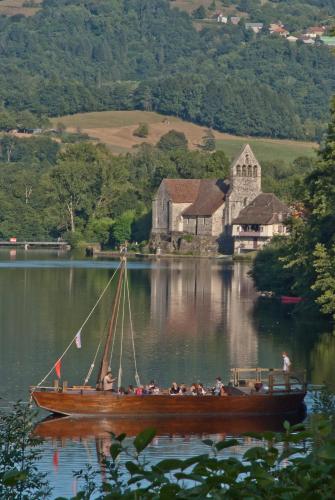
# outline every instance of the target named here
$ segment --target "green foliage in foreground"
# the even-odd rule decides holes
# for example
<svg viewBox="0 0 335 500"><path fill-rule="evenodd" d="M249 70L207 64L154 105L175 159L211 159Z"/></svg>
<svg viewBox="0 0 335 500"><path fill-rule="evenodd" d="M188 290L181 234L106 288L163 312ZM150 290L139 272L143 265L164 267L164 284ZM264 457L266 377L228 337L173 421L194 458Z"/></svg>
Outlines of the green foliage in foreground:
<svg viewBox="0 0 335 500"><path fill-rule="evenodd" d="M257 287L261 290L271 290L279 294L302 296L305 300L303 307L313 307L317 305L323 314L335 316L335 172L335 97L332 106L332 118L328 128L328 134L324 145L320 152L320 160L305 178L299 189L305 205L303 217L289 221L290 234L288 238L276 240L257 255L253 266L252 273Z"/></svg>
<svg viewBox="0 0 335 500"><path fill-rule="evenodd" d="M46 474L40 473L37 467L37 463L41 456L41 452L39 448L40 440L32 436L34 414L28 405L20 402L14 405L11 412L5 412L3 409L0 413L0 499L27 500L49 498L51 490L46 479Z"/></svg>
<svg viewBox="0 0 335 500"><path fill-rule="evenodd" d="M335 453L334 398L326 388L314 397L314 409L317 413L311 416L306 425L300 424L292 426L285 421L283 432L247 433L243 435L256 440L256 445L248 449L240 459L230 455L230 449L239 444L238 439L227 439L217 442L207 439L202 442L209 448L207 453L186 459L164 459L154 465L148 463L145 457L145 450L155 436L155 430L151 428L146 429L130 442L124 433L118 436L113 434L108 458L101 456L101 463L105 472L101 486L101 471L95 471L90 465L75 474L82 490L71 500L108 499L201 499L238 498L292 500L304 498L311 499L319 497L327 500L335 497ZM36 463L39 453L37 441L30 437L32 412L26 405L16 405L10 414L2 414L0 429L0 498L21 499L50 498L50 491L43 475L37 472Z"/></svg>

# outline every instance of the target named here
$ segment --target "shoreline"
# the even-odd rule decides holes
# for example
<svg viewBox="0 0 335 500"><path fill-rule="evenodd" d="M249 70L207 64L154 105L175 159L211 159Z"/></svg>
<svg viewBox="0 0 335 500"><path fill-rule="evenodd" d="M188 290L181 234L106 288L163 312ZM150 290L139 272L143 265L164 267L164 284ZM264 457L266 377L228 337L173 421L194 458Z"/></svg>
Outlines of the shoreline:
<svg viewBox="0 0 335 500"><path fill-rule="evenodd" d="M140 260L146 259L151 260L182 258L183 259L195 259L193 258L202 259L218 260L231 261L246 261L250 262L253 258L253 256L246 254L242 256L240 255L212 254L214 255L203 255L168 253L162 253L158 255L151 253L145 254L147 253L134 252L136 253L130 252L127 255L127 259ZM92 256L92 258L120 258L120 253L116 251L108 250L104 250L102 251L95 251Z"/></svg>

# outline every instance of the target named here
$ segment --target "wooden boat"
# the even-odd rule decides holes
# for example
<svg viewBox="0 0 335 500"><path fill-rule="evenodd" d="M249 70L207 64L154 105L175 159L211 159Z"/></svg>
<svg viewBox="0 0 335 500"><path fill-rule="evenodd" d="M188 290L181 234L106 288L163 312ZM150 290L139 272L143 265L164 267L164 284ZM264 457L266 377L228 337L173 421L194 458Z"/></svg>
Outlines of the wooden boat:
<svg viewBox="0 0 335 500"><path fill-rule="evenodd" d="M234 369L231 384L227 389L227 396L215 396L211 394L202 396L184 395L169 395L168 391L162 391L158 394L150 395L119 394L103 390L103 380L109 369L110 356L114 331L117 321L121 296L125 297L125 281L127 284L126 258L122 257L119 269L119 277L113 307L96 386L95 388L85 385L69 387L65 382L61 388L58 383L53 387L40 385L31 388L31 396L38 406L53 413L65 415L80 416L112 416L116 418L122 417L153 418L158 416L171 417L185 416L192 417L202 417L245 416L286 415L295 413L301 409L306 392L306 385L301 377L285 374L281 370L255 369Z"/></svg>

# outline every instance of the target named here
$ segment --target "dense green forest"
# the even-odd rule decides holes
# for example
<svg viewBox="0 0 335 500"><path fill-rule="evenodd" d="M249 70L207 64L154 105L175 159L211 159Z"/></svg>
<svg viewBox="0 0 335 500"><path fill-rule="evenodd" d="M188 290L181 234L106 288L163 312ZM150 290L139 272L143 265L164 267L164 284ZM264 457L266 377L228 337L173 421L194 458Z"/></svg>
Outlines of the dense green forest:
<svg viewBox="0 0 335 500"><path fill-rule="evenodd" d="M271 290L278 294L289 294L301 296L306 300L301 304L303 308L311 308L315 304L326 314L331 315L335 318L335 174L335 98L332 109L332 119L329 125L327 138L324 146L320 153L319 163L306 175L301 187L301 195L305 208L302 217L289 221L291 235L286 239L279 238L275 240L257 255L253 267L252 273L257 286L261 290Z"/></svg>
<svg viewBox="0 0 335 500"><path fill-rule="evenodd" d="M327 120L330 97L334 91L334 56L329 48L319 43L312 47L263 34L256 35L246 29L242 21L240 25L209 26L197 32L189 15L174 8L173 3L163 0L45 0L41 10L34 16L0 17L0 101L4 109L15 112L28 110L37 115L58 116L77 112L110 109L137 109L154 110L171 114L231 133L294 138L320 138ZM279 2L277 7L298 16L305 8L299 0L295 0L293 12L291 2ZM305 0L304 5L309 4L314 13L320 7L332 13L334 3L321 0ZM254 0L241 8L250 10L252 4L259 9L259 2ZM317 19L306 14L306 23ZM267 12L268 2L261 12Z"/></svg>

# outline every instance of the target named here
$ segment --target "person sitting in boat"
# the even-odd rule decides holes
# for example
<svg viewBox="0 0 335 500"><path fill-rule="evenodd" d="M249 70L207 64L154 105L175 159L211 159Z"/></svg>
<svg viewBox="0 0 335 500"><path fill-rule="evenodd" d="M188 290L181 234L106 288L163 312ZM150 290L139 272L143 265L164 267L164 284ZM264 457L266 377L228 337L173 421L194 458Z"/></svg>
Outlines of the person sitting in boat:
<svg viewBox="0 0 335 500"><path fill-rule="evenodd" d="M213 394L219 396L221 393L221 388L223 387L223 383L221 377L217 377L215 381L215 385L213 389Z"/></svg>
<svg viewBox="0 0 335 500"><path fill-rule="evenodd" d="M142 395L143 393L143 386L140 386L134 389L136 390L134 391L135 395Z"/></svg>
<svg viewBox="0 0 335 500"><path fill-rule="evenodd" d="M220 395L219 393L220 396L224 396L224 397L229 395L224 385L222 384L220 391Z"/></svg>
<svg viewBox="0 0 335 500"><path fill-rule="evenodd" d="M134 389L133 385L129 385L127 390L126 394L134 394Z"/></svg>
<svg viewBox="0 0 335 500"><path fill-rule="evenodd" d="M126 393L125 389L124 387L120 387L118 390L118 394L123 395L127 394Z"/></svg>
<svg viewBox="0 0 335 500"><path fill-rule="evenodd" d="M197 385L194 383L193 383L190 388L190 394L196 396L197 394Z"/></svg>
<svg viewBox="0 0 335 500"><path fill-rule="evenodd" d="M116 378L113 378L112 375L111 371L108 371L104 378L103 379L103 390L106 391L113 391L113 385Z"/></svg>
<svg viewBox="0 0 335 500"><path fill-rule="evenodd" d="M197 394L200 396L202 396L206 395L206 389L205 391L204 387L202 383L199 383L198 386L197 390Z"/></svg>
<svg viewBox="0 0 335 500"><path fill-rule="evenodd" d="M151 380L150 385L149 383L149 388L150 394L158 394L159 392L159 388L156 384L154 380Z"/></svg>
<svg viewBox="0 0 335 500"><path fill-rule="evenodd" d="M180 393L183 395L187 394L187 388L185 384L181 384L180 389Z"/></svg>
<svg viewBox="0 0 335 500"><path fill-rule="evenodd" d="M180 393L180 388L177 384L176 382L173 382L169 390L169 394L172 395L179 395Z"/></svg>
<svg viewBox="0 0 335 500"><path fill-rule="evenodd" d="M144 395L148 395L152 394L151 389L150 391L150 386L147 384L146 384L143 389L143 390L142 394Z"/></svg>

